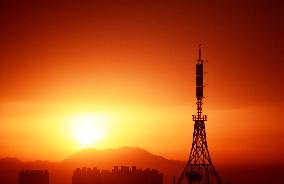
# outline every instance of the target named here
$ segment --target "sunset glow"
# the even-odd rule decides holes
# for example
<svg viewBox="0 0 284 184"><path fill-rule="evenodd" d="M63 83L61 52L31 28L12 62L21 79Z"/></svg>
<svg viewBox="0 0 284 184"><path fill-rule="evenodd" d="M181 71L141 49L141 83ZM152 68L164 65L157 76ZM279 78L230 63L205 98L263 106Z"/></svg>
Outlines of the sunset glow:
<svg viewBox="0 0 284 184"><path fill-rule="evenodd" d="M196 113L195 80L195 65L197 57L198 45L202 44L202 58L207 61L204 65L204 83L208 84L204 89L204 114L208 115L206 126L208 144L212 158L217 163L244 163L253 162L284 163L284 124L282 118L284 103L283 52L283 6L277 6L278 2L250 1L136 1L132 0L112 1L38 1L32 2L20 1L16 3L5 1L1 4L0 69L0 157L16 157L25 161L40 160L61 161L73 153L86 147L101 149L118 148L122 146L142 147L150 152L170 159L187 160L192 140L193 124L192 115Z"/></svg>
<svg viewBox="0 0 284 184"><path fill-rule="evenodd" d="M71 116L72 128L72 135L75 140L80 143L81 147L95 146L96 142L104 137L105 133L106 129L105 131L104 125L106 122L106 117L100 116L101 115L89 114L80 114L72 117Z"/></svg>

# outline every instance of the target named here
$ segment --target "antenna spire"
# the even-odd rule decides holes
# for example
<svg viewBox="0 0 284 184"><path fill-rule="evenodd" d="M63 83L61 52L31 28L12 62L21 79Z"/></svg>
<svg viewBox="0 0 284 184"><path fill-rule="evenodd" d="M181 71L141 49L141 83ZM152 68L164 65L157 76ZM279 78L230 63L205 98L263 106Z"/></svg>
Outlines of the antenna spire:
<svg viewBox="0 0 284 184"><path fill-rule="evenodd" d="M192 146L188 161L185 168L178 179L176 184L184 184L183 180L187 180L190 184L196 183L201 184L222 184L222 181L215 168L210 157L206 138L205 123L207 120L207 116L202 114L203 98L203 87L204 89L203 80L203 61L201 58L201 49L199 44L198 59L196 65L196 93L197 103L196 101L197 109L197 114L193 116L194 126L193 139Z"/></svg>
<svg viewBox="0 0 284 184"><path fill-rule="evenodd" d="M202 61L201 56L201 46L203 45L199 44L199 52L198 57L199 55L198 60L198 61Z"/></svg>

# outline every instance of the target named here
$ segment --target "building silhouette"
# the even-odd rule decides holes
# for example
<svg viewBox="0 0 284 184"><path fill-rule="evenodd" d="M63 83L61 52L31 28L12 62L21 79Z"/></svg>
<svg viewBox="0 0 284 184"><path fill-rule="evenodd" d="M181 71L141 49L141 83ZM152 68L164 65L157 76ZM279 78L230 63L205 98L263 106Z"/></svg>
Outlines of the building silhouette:
<svg viewBox="0 0 284 184"><path fill-rule="evenodd" d="M76 169L73 174L72 179L72 184L163 184L163 174L158 171L154 169L150 170L149 168L144 170L140 169L137 169L135 165L130 168L126 166L120 166L122 167L115 166L111 171L109 170L103 170L101 171L96 168L90 169L92 168L76 168Z"/></svg>
<svg viewBox="0 0 284 184"><path fill-rule="evenodd" d="M48 170L26 170L24 171L20 171L19 173L18 184L49 184L49 175Z"/></svg>

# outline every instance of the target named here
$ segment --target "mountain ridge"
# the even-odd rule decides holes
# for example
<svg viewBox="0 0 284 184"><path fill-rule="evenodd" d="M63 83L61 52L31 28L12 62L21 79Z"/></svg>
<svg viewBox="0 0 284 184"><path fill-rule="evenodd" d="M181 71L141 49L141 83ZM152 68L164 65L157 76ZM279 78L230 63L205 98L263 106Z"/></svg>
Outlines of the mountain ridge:
<svg viewBox="0 0 284 184"><path fill-rule="evenodd" d="M88 156L92 156L92 158L95 158L95 156L102 158L103 157L109 157L113 159L119 157L126 157L124 156L135 158L143 156L149 159L153 158L161 160L173 161L180 162L184 162L186 161L168 159L164 157L159 155L153 154L145 149L143 149L139 147L134 147L125 146L115 149L112 148L100 150L95 148L84 148L84 149L74 153L61 161L62 162L71 162L77 159L80 159L77 157L82 157L86 159L91 159L89 158L85 158Z"/></svg>

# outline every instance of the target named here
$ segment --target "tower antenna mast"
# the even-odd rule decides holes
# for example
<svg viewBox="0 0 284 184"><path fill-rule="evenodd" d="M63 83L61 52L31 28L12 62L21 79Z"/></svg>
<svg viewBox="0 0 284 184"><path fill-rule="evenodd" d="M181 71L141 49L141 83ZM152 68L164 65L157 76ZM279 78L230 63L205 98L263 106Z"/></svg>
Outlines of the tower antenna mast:
<svg viewBox="0 0 284 184"><path fill-rule="evenodd" d="M204 87L203 82L203 73L204 75L203 66L204 61L201 56L201 49L199 45L197 64L196 62L196 95L197 103L196 101L197 109L197 114L192 116L193 117L194 125L193 140L191 150L188 161L185 168L178 179L176 184L183 184L186 178L189 184L222 184L222 181L215 168L212 162L209 154L207 142L206 137L205 125L205 121L207 121L207 116L202 114L203 100L204 96L203 95L203 91Z"/></svg>

